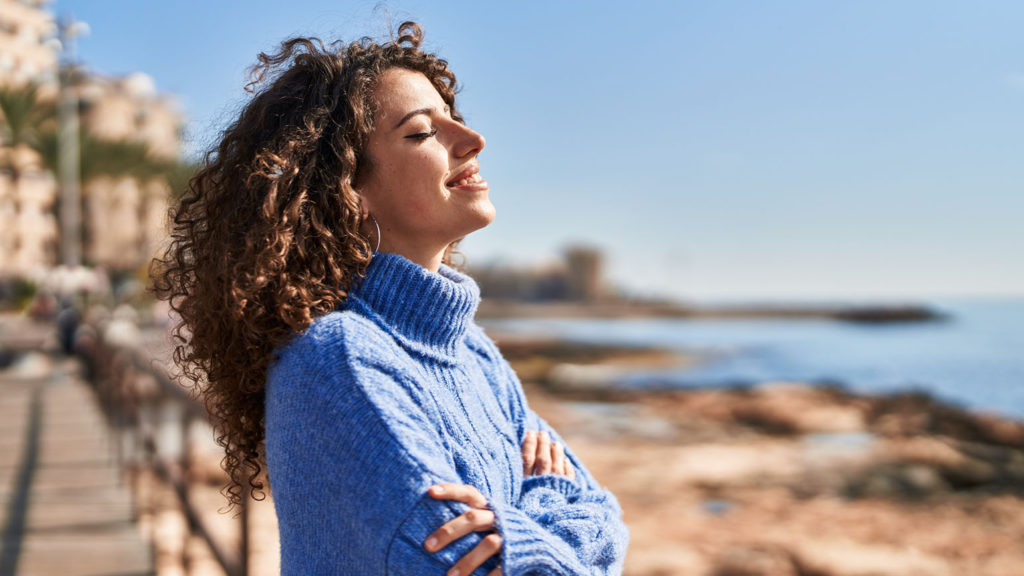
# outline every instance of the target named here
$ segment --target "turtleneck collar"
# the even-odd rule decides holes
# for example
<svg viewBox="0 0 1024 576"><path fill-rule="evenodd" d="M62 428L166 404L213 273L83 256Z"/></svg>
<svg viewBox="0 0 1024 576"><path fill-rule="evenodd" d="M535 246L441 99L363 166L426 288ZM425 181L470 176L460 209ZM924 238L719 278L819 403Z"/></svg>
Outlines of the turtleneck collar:
<svg viewBox="0 0 1024 576"><path fill-rule="evenodd" d="M388 253L376 253L366 269L366 277L356 283L348 298L350 308L361 308L405 345L430 356L453 359L467 329L472 322L480 299L479 289L473 279L442 263L436 274L400 255Z"/></svg>

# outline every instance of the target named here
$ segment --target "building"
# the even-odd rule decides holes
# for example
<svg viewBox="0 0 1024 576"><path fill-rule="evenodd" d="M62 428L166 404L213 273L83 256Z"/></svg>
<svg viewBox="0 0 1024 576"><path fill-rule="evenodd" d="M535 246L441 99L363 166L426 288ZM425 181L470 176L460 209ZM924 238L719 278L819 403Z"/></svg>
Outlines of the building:
<svg viewBox="0 0 1024 576"><path fill-rule="evenodd" d="M164 235L169 188L161 177L142 182L132 176L94 176L81 184L83 263L118 272L129 272L146 264ZM57 264L60 232L57 213L58 182L38 153L28 145L13 147L5 144L0 152L0 202L0 276L40 277ZM154 158L176 163L180 153L180 134L184 117L171 97L157 93L151 78L141 73L118 78L79 68L76 74L73 89L78 99L82 132L106 141L130 141L144 143ZM57 22L46 8L47 0L0 0L0 88L38 84L40 99L55 102L59 96Z"/></svg>
<svg viewBox="0 0 1024 576"><path fill-rule="evenodd" d="M0 275L35 275L56 264L58 243L58 227L55 213L57 186L54 176L44 168L42 159L30 146L0 146ZM52 99L56 97L58 62L56 46L50 39L56 35L56 23L53 15L46 11L41 0L0 0L0 88L21 86L33 82L41 86L40 97Z"/></svg>
<svg viewBox="0 0 1024 576"><path fill-rule="evenodd" d="M19 85L34 81L40 83L55 83L58 66L58 56L55 43L49 40L57 35L57 26L54 16L43 8L44 0L0 0L0 85L11 84Z"/></svg>
<svg viewBox="0 0 1024 576"><path fill-rule="evenodd" d="M502 300L516 300L538 302L561 302L592 303L616 296L603 282L603 255L598 249L584 246L571 246L566 249L560 261L544 266L528 268L516 268L499 265L474 266L467 271L479 284L482 297Z"/></svg>
<svg viewBox="0 0 1024 576"><path fill-rule="evenodd" d="M599 250L590 247L580 246L572 246L565 253L566 267L566 279L568 296L571 301L593 302L603 297L601 280L602 270L602 255Z"/></svg>
<svg viewBox="0 0 1024 576"><path fill-rule="evenodd" d="M144 183L132 176L109 177L101 176L82 183L84 204L83 217L85 262L115 271L130 271L147 263L166 234L165 222L170 191L164 179L154 178ZM144 143L154 159L172 162L180 156L180 134L183 118L173 98L157 93L151 77L138 73L123 77L109 77L91 73L84 76L77 87L82 127L94 137L110 141L138 141Z"/></svg>

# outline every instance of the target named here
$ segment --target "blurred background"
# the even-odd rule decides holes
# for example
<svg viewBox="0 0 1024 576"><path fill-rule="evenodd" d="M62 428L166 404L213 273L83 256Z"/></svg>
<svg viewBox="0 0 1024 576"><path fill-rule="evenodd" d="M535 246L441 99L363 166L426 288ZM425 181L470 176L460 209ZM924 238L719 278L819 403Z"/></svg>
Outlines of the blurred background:
<svg viewBox="0 0 1024 576"><path fill-rule="evenodd" d="M226 512L219 450L200 404L169 376L168 310L146 293L148 263L167 236L166 214L207 152L245 104L248 68L287 37L306 34L329 40L381 39L406 18L424 26L427 49L449 60L461 87L458 103L468 123L488 139L479 160L499 214L495 223L463 240L464 267L480 283L484 300L477 316L518 372L533 407L559 430L596 477L619 497L632 535L626 574L859 574L1024 574L1024 111L1024 6L1019 3L742 1L610 3L330 2L164 2L0 0L0 480L1 574L275 574L279 555L271 498Z"/></svg>

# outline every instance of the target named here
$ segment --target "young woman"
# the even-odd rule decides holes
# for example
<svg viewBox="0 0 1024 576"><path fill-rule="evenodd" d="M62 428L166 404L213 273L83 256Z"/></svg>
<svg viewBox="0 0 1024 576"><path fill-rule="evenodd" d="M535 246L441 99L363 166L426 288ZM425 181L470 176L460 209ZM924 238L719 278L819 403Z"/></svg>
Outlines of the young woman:
<svg viewBox="0 0 1024 576"><path fill-rule="evenodd" d="M232 480L226 491L231 503L240 503L251 486L260 495L262 466L266 466L280 525L283 574L620 574L629 537L616 497L601 487L555 431L529 408L520 383L494 344L473 321L480 294L473 280L449 266L456 241L493 221L494 213L478 157L486 141L465 125L455 106L456 81L444 60L420 50L421 30L415 23L404 23L396 40L379 44L368 39L327 48L315 40L299 38L285 42L278 54L261 54L251 87L255 95L195 176L175 212L172 242L153 277L182 319L174 359L200 387L227 453L223 463Z"/></svg>

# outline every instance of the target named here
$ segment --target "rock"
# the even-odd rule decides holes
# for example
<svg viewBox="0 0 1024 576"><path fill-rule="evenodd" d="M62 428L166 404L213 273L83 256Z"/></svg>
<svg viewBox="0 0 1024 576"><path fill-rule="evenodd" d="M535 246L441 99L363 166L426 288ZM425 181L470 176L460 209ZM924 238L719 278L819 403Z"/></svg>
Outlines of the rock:
<svg viewBox="0 0 1024 576"><path fill-rule="evenodd" d="M655 538L648 538L640 540L631 539L625 570L625 574L640 574L646 576L677 576L681 574L708 574L710 570L710 564L704 556L685 544L663 542Z"/></svg>
<svg viewBox="0 0 1024 576"><path fill-rule="evenodd" d="M940 435L967 441L1024 448L1024 423L999 418L992 415L980 415L938 400L923 391L913 391L873 398L865 417L871 430L884 436Z"/></svg>
<svg viewBox="0 0 1024 576"><path fill-rule="evenodd" d="M978 414L977 419L979 426L990 440L999 444L1024 448L1024 423L1011 420L996 415L986 414Z"/></svg>
<svg viewBox="0 0 1024 576"><path fill-rule="evenodd" d="M614 389L630 371L621 367L598 364L583 364L561 363L552 368L548 375L547 382L550 387L557 391L597 391Z"/></svg>
<svg viewBox="0 0 1024 576"><path fill-rule="evenodd" d="M949 486L945 482L942 476L936 469L923 465L917 464L904 467L900 476L904 490L914 495L930 495L939 492L948 490Z"/></svg>
<svg viewBox="0 0 1024 576"><path fill-rule="evenodd" d="M847 497L856 498L872 497L877 498L902 498L919 499L948 491L950 487L942 475L935 468L921 464L883 464L869 469L849 480L844 491Z"/></svg>
<svg viewBox="0 0 1024 576"><path fill-rule="evenodd" d="M960 490L976 488L994 482L998 477L998 470L991 464L977 459L965 459L957 465L944 467L943 475L953 488Z"/></svg>
<svg viewBox="0 0 1024 576"><path fill-rule="evenodd" d="M829 433L859 432L865 430L864 415L859 407L838 402L836 396L830 389L814 387L799 383L771 382L755 387L749 397L739 399L732 411L734 418L743 423L769 432L788 434L820 432Z"/></svg>
<svg viewBox="0 0 1024 576"><path fill-rule="evenodd" d="M971 442L956 442L954 446L960 450L961 457L960 461L943 466L942 472L951 485L960 489L969 489L983 487L1006 489L1024 493L1024 452L1018 449Z"/></svg>
<svg viewBox="0 0 1024 576"><path fill-rule="evenodd" d="M798 576L802 573L795 564L792 553L781 547L767 545L754 547L734 546L727 550L718 561L711 573L714 576Z"/></svg>
<svg viewBox="0 0 1024 576"><path fill-rule="evenodd" d="M901 576L914 575L945 576L953 573L949 566L943 559L912 549L908 550L887 546L863 544L847 541L814 540L801 542L796 545L796 557L803 574L812 574L826 576Z"/></svg>

